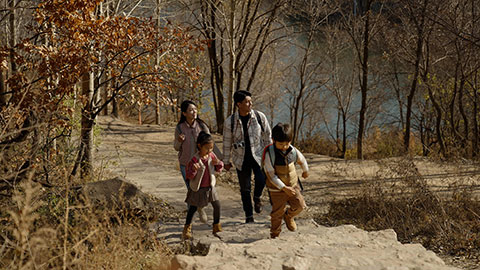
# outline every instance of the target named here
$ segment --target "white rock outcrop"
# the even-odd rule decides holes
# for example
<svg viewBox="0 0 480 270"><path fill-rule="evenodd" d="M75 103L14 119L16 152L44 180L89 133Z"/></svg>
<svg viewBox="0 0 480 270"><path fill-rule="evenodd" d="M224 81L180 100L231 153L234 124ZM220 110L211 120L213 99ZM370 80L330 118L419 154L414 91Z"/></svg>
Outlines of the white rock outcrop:
<svg viewBox="0 0 480 270"><path fill-rule="evenodd" d="M457 269L446 265L434 252L426 250L421 244L402 244L397 241L396 233L392 230L388 230L369 232L359 229L352 225L348 225L331 228L317 225L313 220L299 220L297 232L287 232L285 227L279 238L273 239L268 238L268 224L234 224L225 227L224 232L220 233L221 240L210 235L205 231L197 231L197 240L192 241L194 245L209 247L207 256L195 256L177 255L172 259L171 269L183 269L187 270L200 269L226 269L230 270L241 269L259 269L305 270L309 269L382 270L405 270L409 269L430 270Z"/></svg>

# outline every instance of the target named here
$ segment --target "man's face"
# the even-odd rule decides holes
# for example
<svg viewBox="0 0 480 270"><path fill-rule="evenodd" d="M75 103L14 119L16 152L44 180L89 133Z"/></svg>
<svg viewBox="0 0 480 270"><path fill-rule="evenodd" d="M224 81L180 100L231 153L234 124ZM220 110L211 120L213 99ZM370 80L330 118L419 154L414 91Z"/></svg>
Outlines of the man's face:
<svg viewBox="0 0 480 270"><path fill-rule="evenodd" d="M241 102L239 102L237 103L238 109L240 113L249 113L251 111L252 107L252 100L250 96L246 96L244 100Z"/></svg>

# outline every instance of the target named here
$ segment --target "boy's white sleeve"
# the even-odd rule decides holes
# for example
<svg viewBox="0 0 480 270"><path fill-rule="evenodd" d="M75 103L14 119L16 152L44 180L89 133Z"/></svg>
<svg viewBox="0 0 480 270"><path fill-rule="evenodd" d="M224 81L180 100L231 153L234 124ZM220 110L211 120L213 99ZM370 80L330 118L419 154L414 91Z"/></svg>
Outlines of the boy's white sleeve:
<svg viewBox="0 0 480 270"><path fill-rule="evenodd" d="M274 186L281 190L285 185L279 178L275 173L275 171L272 165L269 154L265 152L264 169L265 171L271 179Z"/></svg>
<svg viewBox="0 0 480 270"><path fill-rule="evenodd" d="M302 153L297 149L296 148L297 154L297 165L298 163L301 167L303 172L308 172L309 170L308 165L306 159Z"/></svg>

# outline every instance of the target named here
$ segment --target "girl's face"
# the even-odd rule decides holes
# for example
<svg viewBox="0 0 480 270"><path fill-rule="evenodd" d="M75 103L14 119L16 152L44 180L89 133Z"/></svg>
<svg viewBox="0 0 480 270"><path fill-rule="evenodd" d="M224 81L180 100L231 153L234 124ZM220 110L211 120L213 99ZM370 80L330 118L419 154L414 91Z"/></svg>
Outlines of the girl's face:
<svg viewBox="0 0 480 270"><path fill-rule="evenodd" d="M182 112L183 114L186 118L188 122L191 122L197 118L197 109L195 105L191 104L190 104L187 109L186 112Z"/></svg>
<svg viewBox="0 0 480 270"><path fill-rule="evenodd" d="M205 156L209 154L213 151L214 146L213 142L212 142L201 145L199 144L198 143L199 151L200 156Z"/></svg>

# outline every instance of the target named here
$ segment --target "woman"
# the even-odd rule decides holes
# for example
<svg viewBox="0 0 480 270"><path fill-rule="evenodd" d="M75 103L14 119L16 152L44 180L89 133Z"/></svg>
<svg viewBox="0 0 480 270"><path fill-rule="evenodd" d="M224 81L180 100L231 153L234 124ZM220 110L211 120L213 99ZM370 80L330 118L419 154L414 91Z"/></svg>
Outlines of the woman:
<svg viewBox="0 0 480 270"><path fill-rule="evenodd" d="M210 134L209 128L205 122L199 118L196 104L192 101L186 100L181 103L181 116L175 130L174 148L179 152L178 157L179 158L180 170L185 183L188 189L189 184L186 177L186 166L197 150L196 140L200 132L203 131ZM207 223L207 216L202 207L198 211L200 215L200 219L203 223ZM221 157L220 151L216 148L215 153Z"/></svg>

